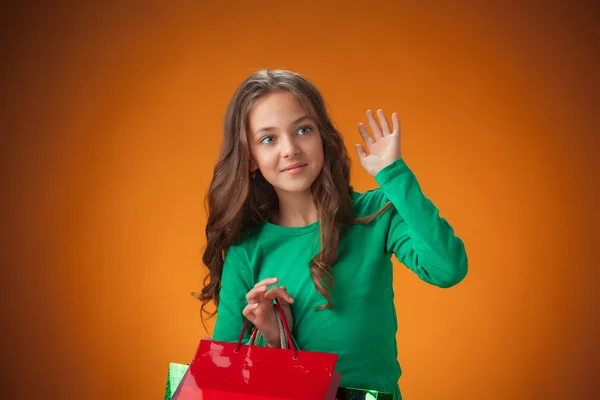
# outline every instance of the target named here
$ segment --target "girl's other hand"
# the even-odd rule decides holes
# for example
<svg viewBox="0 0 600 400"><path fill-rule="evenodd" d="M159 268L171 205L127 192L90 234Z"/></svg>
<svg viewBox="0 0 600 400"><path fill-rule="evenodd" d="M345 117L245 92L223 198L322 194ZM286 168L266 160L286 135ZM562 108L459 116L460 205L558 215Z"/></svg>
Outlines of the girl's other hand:
<svg viewBox="0 0 600 400"><path fill-rule="evenodd" d="M293 318L290 305L294 300L283 286L279 287L275 286L268 290L268 286L273 285L278 282L278 278L268 278L259 282L247 293L246 298L249 304L243 309L243 314L262 334L269 347L280 347L280 334L279 325L277 320L276 311L273 306L273 302L276 298L280 304L290 332L293 328Z"/></svg>
<svg viewBox="0 0 600 400"><path fill-rule="evenodd" d="M368 110L366 115L373 134L373 138L369 133L363 123L360 123L358 127L359 132L364 141L365 146L358 144L356 146L358 156L362 166L371 176L376 176L378 172L402 156L401 151L400 137L401 133L399 119L396 113L392 113L393 129L391 128L383 111L378 109L377 114L380 124L378 124L371 110Z"/></svg>

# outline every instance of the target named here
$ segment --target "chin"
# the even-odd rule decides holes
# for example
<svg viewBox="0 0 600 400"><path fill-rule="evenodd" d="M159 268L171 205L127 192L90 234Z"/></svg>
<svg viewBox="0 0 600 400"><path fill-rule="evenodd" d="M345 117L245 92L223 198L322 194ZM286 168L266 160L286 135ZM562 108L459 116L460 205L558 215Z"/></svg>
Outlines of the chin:
<svg viewBox="0 0 600 400"><path fill-rule="evenodd" d="M308 186L303 186L283 187L279 189L281 190L290 193L303 193L307 191L310 191L311 187L311 185L306 185Z"/></svg>
<svg viewBox="0 0 600 400"><path fill-rule="evenodd" d="M290 182L286 182L286 183L278 185L273 185L276 190L291 193L302 193L311 190L312 182L293 182L295 183Z"/></svg>

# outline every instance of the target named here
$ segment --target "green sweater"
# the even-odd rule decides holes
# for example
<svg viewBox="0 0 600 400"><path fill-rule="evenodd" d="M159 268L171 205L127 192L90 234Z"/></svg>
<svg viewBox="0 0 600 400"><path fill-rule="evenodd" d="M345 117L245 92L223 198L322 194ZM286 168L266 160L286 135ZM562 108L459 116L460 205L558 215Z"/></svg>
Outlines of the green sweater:
<svg viewBox="0 0 600 400"><path fill-rule="evenodd" d="M351 225L340 243L340 258L334 267L335 281L331 292L333 308L319 311L314 310L327 301L315 290L308 266L310 260L320 248L319 237L319 221L304 227L282 227L268 222L253 230L245 241L229 248L224 261L220 299L213 339L218 341L237 342L244 321L242 310L248 304L244 296L259 280L276 276L294 299L292 306L294 318L293 336L301 350L335 353L339 356L336 370L342 374L341 386L370 389L395 393L397 399L401 398L398 383L401 371L397 358L397 322L394 304L392 254L422 280L440 287L450 287L461 281L467 273L467 257L463 243L445 219L441 218L435 205L424 196L414 175L403 160L399 159L380 171L375 178L380 188L363 193L353 192L353 205L356 216L372 215L390 200L394 206L366 225Z"/></svg>

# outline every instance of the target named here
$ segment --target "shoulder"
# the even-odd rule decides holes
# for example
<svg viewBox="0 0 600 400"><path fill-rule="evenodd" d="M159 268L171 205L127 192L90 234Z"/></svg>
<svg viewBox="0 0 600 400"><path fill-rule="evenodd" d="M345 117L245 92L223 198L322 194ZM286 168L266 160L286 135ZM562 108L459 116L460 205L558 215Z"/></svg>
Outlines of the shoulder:
<svg viewBox="0 0 600 400"><path fill-rule="evenodd" d="M227 261L228 257L231 261L237 260L238 264L240 261L248 266L252 264L251 262L253 251L259 244L263 224L249 229L240 236L235 243L226 250L225 260Z"/></svg>
<svg viewBox="0 0 600 400"><path fill-rule="evenodd" d="M378 211L388 203L389 201L381 188L376 188L365 192L353 191L351 195L353 204L354 213L356 217L363 217L374 213Z"/></svg>

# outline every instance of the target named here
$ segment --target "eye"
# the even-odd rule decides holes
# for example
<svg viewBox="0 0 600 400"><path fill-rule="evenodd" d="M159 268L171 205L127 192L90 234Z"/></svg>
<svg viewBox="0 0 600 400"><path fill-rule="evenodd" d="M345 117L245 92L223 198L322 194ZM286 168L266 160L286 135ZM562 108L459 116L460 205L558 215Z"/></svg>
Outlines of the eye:
<svg viewBox="0 0 600 400"><path fill-rule="evenodd" d="M298 133L304 135L302 134L307 134L312 131L313 128L310 126L304 126L300 128L299 127Z"/></svg>
<svg viewBox="0 0 600 400"><path fill-rule="evenodd" d="M272 136L264 136L260 141L261 144L267 144L271 143L274 139L274 137Z"/></svg>

